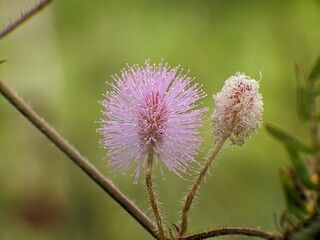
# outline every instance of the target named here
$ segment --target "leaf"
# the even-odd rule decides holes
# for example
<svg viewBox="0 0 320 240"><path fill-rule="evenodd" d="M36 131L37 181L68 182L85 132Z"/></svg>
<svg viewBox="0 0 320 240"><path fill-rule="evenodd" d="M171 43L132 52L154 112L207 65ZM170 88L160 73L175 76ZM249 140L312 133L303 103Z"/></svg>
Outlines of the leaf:
<svg viewBox="0 0 320 240"><path fill-rule="evenodd" d="M284 170L280 170L279 173L281 184L285 197L288 209L291 213L299 219L303 219L307 217L308 215L307 210L306 212L305 202L303 196L297 190L294 180L294 172L290 169L286 171Z"/></svg>
<svg viewBox="0 0 320 240"><path fill-rule="evenodd" d="M279 128L274 126L270 124L265 124L265 127L268 132L274 137L279 140L287 146L291 146L290 147L295 149L300 152L308 153L312 153L313 152L312 148L289 135L289 134Z"/></svg>
<svg viewBox="0 0 320 240"><path fill-rule="evenodd" d="M320 80L320 56L319 56L310 73L309 78L308 78L310 83L314 84L317 80Z"/></svg>
<svg viewBox="0 0 320 240"><path fill-rule="evenodd" d="M310 120L310 116L311 116L310 112L310 108L313 95L312 96L311 92L307 86L305 79L302 63L298 60L296 60L295 63L295 71L297 82L297 109L299 116L302 121L305 121Z"/></svg>
<svg viewBox="0 0 320 240"><path fill-rule="evenodd" d="M0 60L0 64L4 63L8 60Z"/></svg>
<svg viewBox="0 0 320 240"><path fill-rule="evenodd" d="M308 170L307 166L305 162L302 158L301 156L301 152L307 153L311 153L313 152L312 148L305 144L297 140L282 130L269 124L265 126L268 132L274 137L282 142L285 146L288 152L291 161L295 170L301 181L305 186L306 187L310 189L315 189L315 185L312 183L310 174Z"/></svg>
<svg viewBox="0 0 320 240"><path fill-rule="evenodd" d="M297 108L299 116L300 117L302 121L306 121L310 120L311 116L311 104L314 97L314 92L313 94L310 90L303 86L299 86L298 84L297 95Z"/></svg>
<svg viewBox="0 0 320 240"><path fill-rule="evenodd" d="M311 181L311 177L307 167L304 161L301 157L300 153L294 148L290 146L287 146L287 149L292 163L296 172L299 177L299 178L304 185L306 187L310 189L316 189L316 185Z"/></svg>

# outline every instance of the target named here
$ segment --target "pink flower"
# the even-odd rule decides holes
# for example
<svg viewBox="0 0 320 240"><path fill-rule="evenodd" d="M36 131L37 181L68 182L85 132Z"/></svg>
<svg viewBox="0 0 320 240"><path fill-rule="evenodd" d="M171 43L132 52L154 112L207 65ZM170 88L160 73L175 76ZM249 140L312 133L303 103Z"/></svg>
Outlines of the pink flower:
<svg viewBox="0 0 320 240"><path fill-rule="evenodd" d="M214 141L216 142L224 138L231 138L232 144L241 146L245 143L245 139L261 125L263 108L262 95L258 92L259 88L259 83L242 73L236 73L236 75L227 79L224 86L221 91L213 97L216 106L211 118L214 130L213 135Z"/></svg>
<svg viewBox="0 0 320 240"><path fill-rule="evenodd" d="M180 176L180 172L187 173L191 162L196 162L193 156L197 151L202 140L199 136L199 129L202 125L202 116L206 109L202 108L198 109L197 101L205 96L204 92L200 88L197 84L191 85L192 80L180 71L178 73L179 67L171 68L161 63L158 66L152 65L147 61L144 69L137 65L132 67L128 66L128 70L124 69L121 74L122 77L114 76L115 84L110 84L114 91L105 93L105 99L100 103L107 109L103 112L104 118L101 122L103 126L97 130L105 137L99 143L108 150L109 164L114 167L116 172L127 173L133 164L137 165L134 171L136 181L138 178L142 167L145 166L148 153L152 148L158 163L163 162L168 169Z"/></svg>

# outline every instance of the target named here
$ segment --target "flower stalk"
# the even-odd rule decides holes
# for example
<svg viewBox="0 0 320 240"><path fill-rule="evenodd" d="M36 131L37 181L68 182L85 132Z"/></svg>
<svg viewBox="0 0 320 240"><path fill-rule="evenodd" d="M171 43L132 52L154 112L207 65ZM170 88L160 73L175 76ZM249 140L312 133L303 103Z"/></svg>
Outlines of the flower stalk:
<svg viewBox="0 0 320 240"><path fill-rule="evenodd" d="M165 240L166 239L164 230L163 223L160 211L158 205L156 197L154 191L152 181L153 160L153 152L152 148L148 151L147 164L145 178L147 189L149 196L150 203L155 216L158 230L159 235L161 240Z"/></svg>
<svg viewBox="0 0 320 240"><path fill-rule="evenodd" d="M194 198L205 176L209 169L212 162L215 158L221 149L225 142L227 138L228 137L225 137L220 140L217 144L214 151L213 152L207 160L205 164L200 172L193 185L186 198L185 204L184 204L182 212L182 218L180 230L179 236L184 236L187 231L188 225L188 213L192 204Z"/></svg>

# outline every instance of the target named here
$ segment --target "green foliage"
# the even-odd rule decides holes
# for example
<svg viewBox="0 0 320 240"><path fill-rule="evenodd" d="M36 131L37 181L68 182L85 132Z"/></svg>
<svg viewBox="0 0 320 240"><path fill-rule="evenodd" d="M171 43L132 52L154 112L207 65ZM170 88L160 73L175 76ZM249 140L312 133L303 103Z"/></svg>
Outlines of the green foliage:
<svg viewBox="0 0 320 240"><path fill-rule="evenodd" d="M304 76L303 67L300 61L296 61L295 64L295 70L297 82L297 109L299 116L302 121L306 121L310 119L310 108L307 106L310 106L312 95L308 89L306 85L305 77Z"/></svg>
<svg viewBox="0 0 320 240"><path fill-rule="evenodd" d="M292 163L295 170L301 181L305 186L306 187L310 189L316 189L316 187L311 181L311 177L309 173L309 171L304 160L302 158L299 152L295 148L287 146L287 149Z"/></svg>
<svg viewBox="0 0 320 240"><path fill-rule="evenodd" d="M313 67L309 76L309 78L308 78L310 83L315 84L316 82L316 81L320 80L320 56L319 56L316 62Z"/></svg>
<svg viewBox="0 0 320 240"><path fill-rule="evenodd" d="M319 185L316 180L312 181L311 175L319 177L319 158L318 154L319 150L318 144L316 123L320 118L317 114L316 109L316 99L320 92L319 80L320 78L320 58L319 56L306 80L301 62L297 61L295 64L295 68L297 83L297 107L299 116L302 121L310 121L311 125L311 130L312 148L296 139L284 131L270 124L266 124L266 129L270 134L284 145L287 151L291 161L291 166L284 170L281 170L279 175L287 206L287 210L289 214L281 223L286 223L293 232L298 232L296 227L292 224L292 215L299 221L296 226L304 226L304 222L317 217L315 210L318 203L316 199L319 199ZM306 157L310 158L313 161L309 161ZM287 229L286 231L291 231Z"/></svg>
<svg viewBox="0 0 320 240"><path fill-rule="evenodd" d="M293 169L287 169L285 170L281 170L279 171L279 175L282 187L285 197L288 209L293 215L299 219L302 219L309 215L306 209L305 199L305 195L303 191L299 186L298 178L297 177Z"/></svg>
<svg viewBox="0 0 320 240"><path fill-rule="evenodd" d="M307 80L306 80L303 69L303 65L300 61L296 61L295 66L295 70L297 82L297 105L298 113L302 121L306 121L310 120L311 116L311 104L320 93L320 86L319 82L320 78L320 55L315 63L308 76Z"/></svg>
<svg viewBox="0 0 320 240"><path fill-rule="evenodd" d="M289 154L290 159L296 172L300 178L302 183L307 187L311 189L315 188L314 184L311 181L310 174L305 162L302 158L300 153L311 153L313 152L311 148L307 145L294 138L284 131L270 124L267 124L266 127L267 131L274 137L278 140L282 142L285 146Z"/></svg>
<svg viewBox="0 0 320 240"><path fill-rule="evenodd" d="M279 128L274 126L270 124L266 124L265 127L268 132L274 137L278 140L282 142L283 144L289 148L291 148L295 149L300 152L308 153L312 153L312 148L307 145L296 139L284 131Z"/></svg>

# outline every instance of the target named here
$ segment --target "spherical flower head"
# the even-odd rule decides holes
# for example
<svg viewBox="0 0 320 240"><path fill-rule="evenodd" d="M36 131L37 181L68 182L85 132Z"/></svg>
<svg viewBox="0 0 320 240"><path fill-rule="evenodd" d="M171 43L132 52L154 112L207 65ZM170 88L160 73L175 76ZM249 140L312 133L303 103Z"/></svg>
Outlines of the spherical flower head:
<svg viewBox="0 0 320 240"><path fill-rule="evenodd" d="M247 76L243 73L236 73L235 75L226 80L225 84L220 92L213 96L215 104L215 109L211 117L214 130L213 131L213 138L215 142L225 138L230 138L233 145L237 145L241 146L245 143L245 139L261 125L263 106L262 97L259 92L259 82Z"/></svg>
<svg viewBox="0 0 320 240"><path fill-rule="evenodd" d="M145 166L149 150L153 152L157 163L163 162L166 167L178 175L183 176L179 173L187 173L191 167L190 162L196 162L193 156L196 154L202 140L199 136L199 129L202 125L202 116L206 109L204 108L198 108L198 100L202 99L205 95L200 86L196 84L191 84L192 80L186 74L182 74L182 70L178 72L179 67L171 68L166 64L152 65L147 61L144 68L137 65L123 69L120 76L113 76L115 83L110 84L114 91L105 93L105 100L101 101L102 106L106 109L103 113L105 117L101 120L102 126L97 131L104 136L100 143L104 148L108 149L109 164L114 167L116 172L127 173L133 164L137 166L134 171L135 180L138 180L141 168Z"/></svg>

